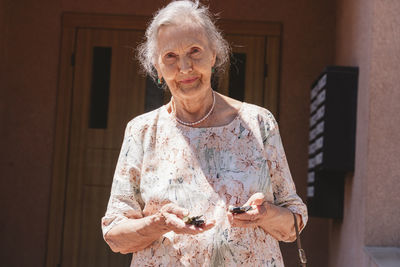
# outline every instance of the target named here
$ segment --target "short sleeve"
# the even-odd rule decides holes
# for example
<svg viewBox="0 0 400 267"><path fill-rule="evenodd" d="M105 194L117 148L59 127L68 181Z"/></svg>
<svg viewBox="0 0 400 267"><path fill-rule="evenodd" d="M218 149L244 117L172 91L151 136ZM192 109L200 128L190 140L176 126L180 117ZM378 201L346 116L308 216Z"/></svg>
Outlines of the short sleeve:
<svg viewBox="0 0 400 267"><path fill-rule="evenodd" d="M273 188L274 200L274 204L283 207L290 209L294 213L301 215L303 224L302 225L302 230L306 224L308 219L307 210L306 206L296 192L296 188L291 175L287 160L282 143L277 122L271 113L269 113L267 127L266 139L264 139L264 145L266 153L267 161L270 171L271 180Z"/></svg>
<svg viewBox="0 0 400 267"><path fill-rule="evenodd" d="M142 201L140 195L140 178L141 160L143 156L142 147L134 133L131 123L128 123L125 133L122 145L112 183L111 192L107 208L105 215L101 221L103 236L105 236L108 231L116 225L128 219L140 218L143 217L142 212Z"/></svg>

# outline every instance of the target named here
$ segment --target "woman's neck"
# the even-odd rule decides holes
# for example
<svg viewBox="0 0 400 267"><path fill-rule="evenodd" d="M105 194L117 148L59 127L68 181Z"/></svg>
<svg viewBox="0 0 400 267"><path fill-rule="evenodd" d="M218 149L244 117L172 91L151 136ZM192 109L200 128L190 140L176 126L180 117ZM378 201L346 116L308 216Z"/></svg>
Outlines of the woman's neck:
<svg viewBox="0 0 400 267"><path fill-rule="evenodd" d="M174 112L176 117L185 122L194 122L200 120L209 113L213 106L214 98L213 94L213 90L211 88L204 94L199 96L186 99L181 98L177 97L173 97L171 102L172 106Z"/></svg>

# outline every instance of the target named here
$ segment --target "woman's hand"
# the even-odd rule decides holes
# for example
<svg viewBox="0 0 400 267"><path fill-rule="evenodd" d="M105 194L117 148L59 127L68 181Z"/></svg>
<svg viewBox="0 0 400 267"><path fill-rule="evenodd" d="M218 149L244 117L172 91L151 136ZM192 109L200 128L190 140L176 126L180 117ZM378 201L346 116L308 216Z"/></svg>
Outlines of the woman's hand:
<svg viewBox="0 0 400 267"><path fill-rule="evenodd" d="M249 199L243 206L250 206L253 208L246 212L238 214L234 213L228 213L228 218L230 222L233 227L257 227L262 225L267 213L267 204L265 201L265 196L261 193L254 193Z"/></svg>
<svg viewBox="0 0 400 267"><path fill-rule="evenodd" d="M243 206L250 206L253 208L246 212L239 214L233 214L228 211L228 218L232 227L260 227L267 233L276 239L280 241L292 242L296 239L296 235L294 227L294 221L292 213L289 209L276 206L265 201L265 196L261 193L254 193ZM297 219L300 229L302 225L302 220L300 215L296 214Z"/></svg>
<svg viewBox="0 0 400 267"><path fill-rule="evenodd" d="M114 252L119 252L124 254L139 251L147 247L161 236L170 231L180 234L198 234L208 230L214 226L215 221L209 221L200 227L186 224L181 219L188 214L187 210L172 203L170 203L163 206L157 214L150 215L137 219L130 219L118 224L109 231L105 236L106 241Z"/></svg>
<svg viewBox="0 0 400 267"><path fill-rule="evenodd" d="M205 221L204 225L198 227L194 225L187 224L183 221L182 218L189 215L189 211L173 203L168 204L164 205L156 215L160 217L160 220L163 225L166 232L173 231L178 234L191 234L193 235L201 233L210 229L215 225L215 220Z"/></svg>

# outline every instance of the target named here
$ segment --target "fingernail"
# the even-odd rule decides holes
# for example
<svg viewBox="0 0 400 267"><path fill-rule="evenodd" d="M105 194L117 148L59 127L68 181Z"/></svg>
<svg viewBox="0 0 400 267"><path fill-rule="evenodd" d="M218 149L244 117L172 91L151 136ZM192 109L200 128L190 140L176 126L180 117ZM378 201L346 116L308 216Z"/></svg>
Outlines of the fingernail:
<svg viewBox="0 0 400 267"><path fill-rule="evenodd" d="M188 216L189 215L189 211L188 210L184 210L183 213L184 216Z"/></svg>

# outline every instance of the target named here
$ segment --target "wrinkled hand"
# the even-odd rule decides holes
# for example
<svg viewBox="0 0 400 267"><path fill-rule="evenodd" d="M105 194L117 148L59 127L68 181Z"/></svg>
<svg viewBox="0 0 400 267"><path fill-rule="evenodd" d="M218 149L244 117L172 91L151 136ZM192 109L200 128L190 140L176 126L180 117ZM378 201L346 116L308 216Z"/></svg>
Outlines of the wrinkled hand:
<svg viewBox="0 0 400 267"><path fill-rule="evenodd" d="M246 212L238 214L233 213L229 212L227 213L228 219L232 227L253 227L262 226L265 217L267 212L268 203L265 202L265 198L264 194L260 193L254 193L249 199L243 206L250 206L253 208Z"/></svg>
<svg viewBox="0 0 400 267"><path fill-rule="evenodd" d="M210 229L215 225L215 221L211 220L205 221L204 225L198 227L194 225L187 224L181 219L184 217L189 215L189 211L173 203L170 203L165 205L160 209L159 214L165 226L168 231L173 231L178 234L191 234L193 235L201 233Z"/></svg>

